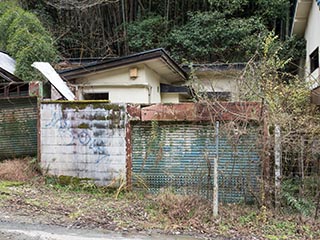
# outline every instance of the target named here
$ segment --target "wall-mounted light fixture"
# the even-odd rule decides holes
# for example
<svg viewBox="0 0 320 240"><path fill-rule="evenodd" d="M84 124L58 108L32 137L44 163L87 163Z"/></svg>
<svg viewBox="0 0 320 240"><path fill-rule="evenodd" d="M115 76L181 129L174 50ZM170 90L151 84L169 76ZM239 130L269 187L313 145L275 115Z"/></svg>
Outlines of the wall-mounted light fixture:
<svg viewBox="0 0 320 240"><path fill-rule="evenodd" d="M137 67L133 67L132 69L131 67L129 71L130 79L135 80L138 76L138 68Z"/></svg>

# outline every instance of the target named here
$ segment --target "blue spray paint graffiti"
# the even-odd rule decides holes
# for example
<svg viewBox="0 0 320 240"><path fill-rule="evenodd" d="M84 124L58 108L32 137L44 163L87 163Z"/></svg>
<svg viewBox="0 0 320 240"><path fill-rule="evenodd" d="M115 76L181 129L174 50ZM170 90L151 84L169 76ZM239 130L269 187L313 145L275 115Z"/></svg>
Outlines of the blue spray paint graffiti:
<svg viewBox="0 0 320 240"><path fill-rule="evenodd" d="M78 139L81 145L83 145L88 146L91 151L92 149L93 154L98 155L100 155L99 156L95 163L98 163L109 155L106 150L106 146L103 140L101 139L92 138L88 131L89 130L82 130L78 135Z"/></svg>
<svg viewBox="0 0 320 240"><path fill-rule="evenodd" d="M58 129L58 132L62 145L70 146L71 145L78 145L87 146L89 151L95 155L99 155L95 162L97 164L109 156L106 147L104 140L94 136L93 132L86 129L84 129L79 132L78 133L79 129L71 127L71 121L63 117L61 111L57 112L54 112L49 122L45 124L45 128L49 128Z"/></svg>
<svg viewBox="0 0 320 240"><path fill-rule="evenodd" d="M64 119L61 113L62 112L54 112L52 117L50 121L44 126L47 128L54 128L58 129L58 133L60 138L62 139L62 143L66 145L72 145L74 140L74 137L71 130L70 125L66 119Z"/></svg>

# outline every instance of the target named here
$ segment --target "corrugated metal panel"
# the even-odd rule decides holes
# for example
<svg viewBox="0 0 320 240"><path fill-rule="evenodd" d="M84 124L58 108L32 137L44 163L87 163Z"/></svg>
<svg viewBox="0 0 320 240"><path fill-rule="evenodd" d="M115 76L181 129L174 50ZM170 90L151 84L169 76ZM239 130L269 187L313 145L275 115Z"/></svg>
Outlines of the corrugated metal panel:
<svg viewBox="0 0 320 240"><path fill-rule="evenodd" d="M214 127L208 124L174 123L167 124L154 122L151 124L137 124L133 126L132 138L133 150L133 183L139 187L139 181L143 181L150 189L153 193L164 187L171 187L179 192L189 194L199 194L208 198L212 198L213 178L213 162L216 156L216 139ZM257 180L260 170L256 144L256 132L253 127L248 133L239 138L235 137L231 138L222 133L219 137L219 197L220 201L229 202L234 202L242 200L252 200L250 191L257 192Z"/></svg>
<svg viewBox="0 0 320 240"><path fill-rule="evenodd" d="M37 98L20 98L4 99L0 99L0 159L31 155L32 156L36 155L37 151Z"/></svg>
<svg viewBox="0 0 320 240"><path fill-rule="evenodd" d="M258 139L257 128L253 126L247 128L245 133L240 135L228 134L221 128L221 134L219 137L219 181L219 196L222 201L227 202L234 202L243 201L247 202L253 200L253 194L259 194L258 178L260 177L260 159L258 154L259 148L259 143Z"/></svg>

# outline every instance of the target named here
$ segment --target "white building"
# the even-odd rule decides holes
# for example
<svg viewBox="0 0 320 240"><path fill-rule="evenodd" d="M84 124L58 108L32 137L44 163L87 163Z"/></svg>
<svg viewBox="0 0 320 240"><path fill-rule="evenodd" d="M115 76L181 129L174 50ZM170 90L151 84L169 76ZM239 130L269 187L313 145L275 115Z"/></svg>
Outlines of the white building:
<svg viewBox="0 0 320 240"><path fill-rule="evenodd" d="M319 58L320 36L320 26L319 28L320 20L320 12L319 7L320 1L314 0L298 0L296 4L295 12L293 21L292 30L292 35L297 35L305 38L306 42L306 57L304 67L304 75L307 81L310 81L312 88L318 87L320 82L319 75Z"/></svg>
<svg viewBox="0 0 320 240"><path fill-rule="evenodd" d="M193 76L196 80L191 85L193 86L193 90L199 94L203 93L209 98L221 101L239 101L239 80L242 72L246 65L246 63L213 63L211 64L193 64L192 67ZM184 66L184 68L187 72L191 72L190 66Z"/></svg>
<svg viewBox="0 0 320 240"><path fill-rule="evenodd" d="M75 68L66 70L60 72L60 76L66 80L69 84L75 88L75 94L78 100L109 100L115 103L138 103L142 104L161 103L176 103L187 100L189 96L188 88L183 86L187 79L187 75L181 67L162 49L156 49L128 56L100 61Z"/></svg>

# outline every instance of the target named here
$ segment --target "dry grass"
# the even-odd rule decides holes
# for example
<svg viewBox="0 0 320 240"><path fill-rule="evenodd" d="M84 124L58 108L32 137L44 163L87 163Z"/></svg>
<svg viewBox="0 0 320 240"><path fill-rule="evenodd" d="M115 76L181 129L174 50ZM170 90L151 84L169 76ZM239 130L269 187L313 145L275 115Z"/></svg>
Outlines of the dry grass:
<svg viewBox="0 0 320 240"><path fill-rule="evenodd" d="M204 227L204 224L211 220L212 214L211 206L210 202L197 196L175 195L169 191L165 191L156 196L155 200L159 206L159 210L166 216L167 216L171 224L184 228L183 225L190 227L190 226L194 229L200 229Z"/></svg>
<svg viewBox="0 0 320 240"><path fill-rule="evenodd" d="M0 180L15 181L29 181L33 179L38 176L39 176L39 172L38 172L36 167L35 166L36 162L33 158L29 157L25 157L27 158L18 159L14 159L6 160L0 163Z"/></svg>

